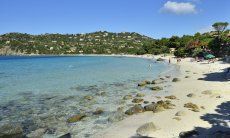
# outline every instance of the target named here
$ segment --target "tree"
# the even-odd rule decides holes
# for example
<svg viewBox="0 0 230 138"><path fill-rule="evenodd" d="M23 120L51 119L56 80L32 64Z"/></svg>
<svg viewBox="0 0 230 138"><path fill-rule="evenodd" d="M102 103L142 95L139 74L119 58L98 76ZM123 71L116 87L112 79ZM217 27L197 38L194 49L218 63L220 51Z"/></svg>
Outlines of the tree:
<svg viewBox="0 0 230 138"><path fill-rule="evenodd" d="M225 46L226 45L222 44L221 36L222 32L224 32L228 25L228 22L217 22L213 24L212 27L216 30L218 35L217 38L216 38L209 43L209 46L212 50L217 56L220 56Z"/></svg>
<svg viewBox="0 0 230 138"><path fill-rule="evenodd" d="M228 22L217 22L213 24L212 27L216 30L218 34L218 38L220 39L220 36L223 31L227 28L228 24Z"/></svg>

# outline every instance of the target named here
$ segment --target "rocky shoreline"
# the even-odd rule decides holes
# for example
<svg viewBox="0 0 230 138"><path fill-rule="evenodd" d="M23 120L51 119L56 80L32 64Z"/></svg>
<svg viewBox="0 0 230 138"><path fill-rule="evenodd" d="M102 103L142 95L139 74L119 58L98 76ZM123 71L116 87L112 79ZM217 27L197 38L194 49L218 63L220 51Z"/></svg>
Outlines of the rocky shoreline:
<svg viewBox="0 0 230 138"><path fill-rule="evenodd" d="M126 89L131 92L127 95L120 93L116 94L121 98L115 104L116 106L109 109L105 108L104 104L110 100L105 100L109 97L112 98L104 87L109 87L107 86L100 87L96 86L82 87L83 86L69 88L74 91L85 91L86 94L81 96L67 96L62 95L58 96L46 95L35 95L31 92L26 92L20 95L21 99L17 101L11 101L0 106L0 110L1 116L0 120L1 124L0 129L0 137L53 137L51 136L59 137L63 136L76 137L82 136L78 132L82 129L86 128L78 128L82 124L86 125L87 124L94 129L92 132L87 134L87 130L82 131L84 137L91 137L97 132L104 129L114 123L121 121L129 116L126 112L131 108L136 106L141 103L147 106L149 104L148 97L146 100L142 100L153 92L153 93L157 93L160 91L168 91L166 85L157 90L152 89L156 85L163 85L167 81L162 79L164 78L160 78L155 80L139 82L141 83L146 82L145 86L139 86L138 82L132 82L132 84L135 89L131 90L132 89L128 90L130 86L126 86L126 84L119 83L115 84L110 84L110 90L112 86L117 88L115 89L121 90ZM171 79L168 75L165 79ZM152 57L147 58L152 60ZM160 79L163 82L159 82ZM137 57L135 56L129 56L132 57ZM135 112L132 114L136 114ZM94 120L93 122L90 120Z"/></svg>

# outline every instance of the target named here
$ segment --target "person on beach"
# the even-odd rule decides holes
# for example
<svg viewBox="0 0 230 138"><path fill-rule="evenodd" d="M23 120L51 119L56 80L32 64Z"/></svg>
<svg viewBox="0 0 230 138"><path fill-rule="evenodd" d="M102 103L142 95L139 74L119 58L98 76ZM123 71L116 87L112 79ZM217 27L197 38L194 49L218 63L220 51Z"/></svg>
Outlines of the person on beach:
<svg viewBox="0 0 230 138"><path fill-rule="evenodd" d="M169 57L169 65L171 63L171 59Z"/></svg>

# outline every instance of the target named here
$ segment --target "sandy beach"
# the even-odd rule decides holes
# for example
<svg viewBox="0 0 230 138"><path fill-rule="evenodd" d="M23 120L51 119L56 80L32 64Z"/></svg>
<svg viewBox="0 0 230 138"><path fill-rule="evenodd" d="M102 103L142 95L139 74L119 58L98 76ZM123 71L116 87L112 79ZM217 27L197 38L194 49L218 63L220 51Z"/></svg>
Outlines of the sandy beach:
<svg viewBox="0 0 230 138"><path fill-rule="evenodd" d="M198 132L200 136L211 136L218 131L229 131L230 123L229 119L226 115L229 113L230 85L230 81L227 81L224 77L224 69L230 67L230 65L221 61L216 61L218 62L208 64L206 61L202 62L191 62L191 58L182 59L181 63L177 63L176 59L172 57L168 56L164 57L158 56L154 56L156 59L160 57L167 60L170 58L172 64L176 64L179 66L180 74L178 77L181 80L177 82L171 82L172 90L169 96L172 95L176 97L176 99L170 99L171 103L175 105L172 109L168 109L161 112L155 113L151 111L135 114L126 118L121 121L116 123L101 133L95 135L95 137L114 138L121 138L138 137L136 130L141 126L147 123L152 123L156 126L153 130L148 130L144 131L142 136L166 138L178 137L181 132L196 130L193 132ZM186 103L191 103L196 105L199 111L193 111L188 108L184 107ZM157 97L161 100L169 100L164 97ZM151 56L139 56L145 58L154 58ZM145 100L149 100L151 103L151 98L147 97L144 97ZM172 77L171 80L168 81L172 81Z"/></svg>

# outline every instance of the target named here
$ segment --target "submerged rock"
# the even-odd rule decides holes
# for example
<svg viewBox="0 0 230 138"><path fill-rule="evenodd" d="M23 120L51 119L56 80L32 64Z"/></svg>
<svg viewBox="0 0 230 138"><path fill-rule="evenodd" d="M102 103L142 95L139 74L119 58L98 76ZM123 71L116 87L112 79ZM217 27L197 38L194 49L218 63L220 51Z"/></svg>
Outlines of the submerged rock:
<svg viewBox="0 0 230 138"><path fill-rule="evenodd" d="M134 103L140 103L144 101L143 99L139 98L135 98L131 101Z"/></svg>
<svg viewBox="0 0 230 138"><path fill-rule="evenodd" d="M125 116L124 112L123 112L119 110L118 111L113 113L108 119L108 121L114 123L112 122L117 122L122 120L126 117Z"/></svg>
<svg viewBox="0 0 230 138"><path fill-rule="evenodd" d="M132 95L125 95L123 98L123 100L127 100L132 99Z"/></svg>
<svg viewBox="0 0 230 138"><path fill-rule="evenodd" d="M3 124L5 125L1 125L0 128L0 137L5 138L18 138L23 137L23 130L21 126L16 124L17 125L13 124Z"/></svg>
<svg viewBox="0 0 230 138"><path fill-rule="evenodd" d="M93 112L94 115L99 115L103 113L104 111L104 109L102 108L97 108L96 111Z"/></svg>
<svg viewBox="0 0 230 138"><path fill-rule="evenodd" d="M38 129L34 131L33 131L29 134L26 136L29 138L42 138L42 137L44 134L46 130L47 129L41 128L39 129Z"/></svg>
<svg viewBox="0 0 230 138"><path fill-rule="evenodd" d="M142 87L148 84L151 84L151 82L146 80L144 81L143 81L139 83L138 82L138 86Z"/></svg>
<svg viewBox="0 0 230 138"><path fill-rule="evenodd" d="M125 114L130 115L136 114L137 113L141 113L145 111L143 107L140 105L134 105L134 106L128 109L125 113Z"/></svg>
<svg viewBox="0 0 230 138"><path fill-rule="evenodd" d="M163 58L159 58L155 61L164 61L164 59Z"/></svg>
<svg viewBox="0 0 230 138"><path fill-rule="evenodd" d="M155 87L151 87L150 89L156 91L164 90L163 89L163 88L159 86L153 86Z"/></svg>
<svg viewBox="0 0 230 138"><path fill-rule="evenodd" d="M85 96L84 99L88 100L92 100L93 98L93 96L87 95L89 96Z"/></svg>
<svg viewBox="0 0 230 138"><path fill-rule="evenodd" d="M165 82L161 79L155 79L157 80L153 80L152 83L153 84L160 84Z"/></svg>
<svg viewBox="0 0 230 138"><path fill-rule="evenodd" d="M173 78L172 82L177 82L182 81L178 78Z"/></svg>
<svg viewBox="0 0 230 138"><path fill-rule="evenodd" d="M106 92L102 91L101 92L97 92L96 95L99 96L105 96L106 94Z"/></svg>
<svg viewBox="0 0 230 138"><path fill-rule="evenodd" d="M137 93L136 97L144 97L146 95L142 93Z"/></svg>
<svg viewBox="0 0 230 138"><path fill-rule="evenodd" d="M149 103L149 101L145 101L142 103L147 104Z"/></svg>
<svg viewBox="0 0 230 138"><path fill-rule="evenodd" d="M191 103L188 103L184 104L184 107L188 108L192 111L197 112L199 112L199 107L197 105L190 102Z"/></svg>
<svg viewBox="0 0 230 138"><path fill-rule="evenodd" d="M71 138L71 134L70 133L66 133L68 134L65 134L59 137L60 138Z"/></svg>
<svg viewBox="0 0 230 138"><path fill-rule="evenodd" d="M167 78L171 78L171 76L167 75L169 76L164 76Z"/></svg>
<svg viewBox="0 0 230 138"><path fill-rule="evenodd" d="M79 121L85 117L86 117L86 114L77 114L79 115L75 115L67 119L67 122L70 123L74 123Z"/></svg>
<svg viewBox="0 0 230 138"><path fill-rule="evenodd" d="M139 127L136 131L137 135L145 137L147 137L151 134L152 134L159 129L153 122L149 122L151 123L147 123Z"/></svg>

